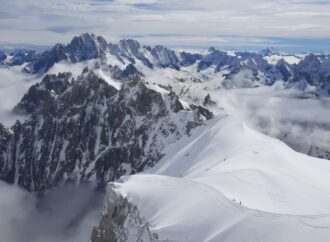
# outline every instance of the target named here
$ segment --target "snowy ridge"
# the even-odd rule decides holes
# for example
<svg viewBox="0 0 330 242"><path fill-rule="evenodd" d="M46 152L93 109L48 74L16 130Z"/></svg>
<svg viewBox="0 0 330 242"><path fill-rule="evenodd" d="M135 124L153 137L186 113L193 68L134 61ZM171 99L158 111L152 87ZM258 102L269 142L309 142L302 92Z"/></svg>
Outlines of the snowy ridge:
<svg viewBox="0 0 330 242"><path fill-rule="evenodd" d="M329 179L330 165L328 161L310 157L297 153L280 141L270 138L252 130L230 117L221 117L208 122L207 127L201 127L194 131L191 137L182 139L174 145L168 147L166 156L153 168L142 174L122 178L122 182L115 184L116 190L138 207L141 214L150 224L150 230L158 234L160 238L186 242L191 241L283 241L327 241L330 235L330 184Z"/></svg>

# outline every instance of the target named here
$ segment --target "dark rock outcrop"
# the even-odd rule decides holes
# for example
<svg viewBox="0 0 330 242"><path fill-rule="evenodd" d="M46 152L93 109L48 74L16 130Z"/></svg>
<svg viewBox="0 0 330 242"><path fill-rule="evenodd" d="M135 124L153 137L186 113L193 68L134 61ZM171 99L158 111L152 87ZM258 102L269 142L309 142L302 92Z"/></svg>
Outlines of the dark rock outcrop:
<svg viewBox="0 0 330 242"><path fill-rule="evenodd" d="M102 37L91 34L86 33L79 36L74 37L71 42L67 45L60 44L56 44L52 49L44 52L40 56L37 60L30 63L23 69L29 73L44 73L56 63L63 61L67 61L73 63L84 61L104 56L105 52L107 48L107 43Z"/></svg>
<svg viewBox="0 0 330 242"><path fill-rule="evenodd" d="M158 234L150 232L148 224L139 212L138 207L128 201L128 199L117 193L115 189L115 184L109 184L107 191L107 207L105 212L102 216L101 220L98 226L93 228L91 238L91 242L132 242L130 241L139 242L150 242L155 240L153 239L158 239Z"/></svg>

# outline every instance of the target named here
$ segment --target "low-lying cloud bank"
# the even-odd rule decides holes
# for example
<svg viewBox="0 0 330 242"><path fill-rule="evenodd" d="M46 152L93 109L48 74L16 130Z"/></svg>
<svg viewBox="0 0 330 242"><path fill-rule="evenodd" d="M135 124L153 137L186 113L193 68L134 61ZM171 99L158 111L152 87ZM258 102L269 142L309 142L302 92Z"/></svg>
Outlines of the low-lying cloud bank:
<svg viewBox="0 0 330 242"><path fill-rule="evenodd" d="M26 92L27 92L28 88L39 80L37 77L30 75L25 74L19 71L14 69L2 68L0 66L0 122L8 126L12 125L19 117L11 112L13 108L21 99Z"/></svg>
<svg viewBox="0 0 330 242"><path fill-rule="evenodd" d="M90 237L93 226L97 225L99 221L104 199L103 193L97 193L89 186L81 186L77 187L69 186L58 188L49 193L46 197L41 200L37 200L33 195L17 187L0 182L0 240L7 242L79 242L88 242Z"/></svg>
<svg viewBox="0 0 330 242"><path fill-rule="evenodd" d="M315 156L322 156L330 160L330 154L326 154L326 151L330 151L330 122L330 98L318 98L300 91L284 89L280 84L270 87L249 88L225 90L221 91L215 98L220 106L224 107L226 111L236 116L253 128L273 137L279 138L298 151Z"/></svg>

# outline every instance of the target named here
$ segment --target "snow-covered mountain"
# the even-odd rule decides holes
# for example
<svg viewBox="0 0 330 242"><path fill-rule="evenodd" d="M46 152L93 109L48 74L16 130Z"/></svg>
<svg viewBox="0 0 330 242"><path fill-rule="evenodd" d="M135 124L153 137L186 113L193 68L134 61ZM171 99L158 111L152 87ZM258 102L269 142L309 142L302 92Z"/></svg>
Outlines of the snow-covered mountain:
<svg viewBox="0 0 330 242"><path fill-rule="evenodd" d="M174 145L169 146L166 151L167 155L154 167L141 174L125 177L109 185L108 190L108 208L99 227L94 230L92 242L107 241L135 241L140 236L144 236L142 241L182 241L187 242L198 241L254 241L328 241L330 234L330 184L329 180L330 164L327 160L312 158L294 151L281 142L250 129L245 125L226 115L208 121L206 125L199 128L188 138L184 138ZM103 221L117 221L110 224Z"/></svg>
<svg viewBox="0 0 330 242"><path fill-rule="evenodd" d="M212 47L206 51L180 51L161 46L143 46L135 40L121 40L117 44L109 43L102 37L87 33L76 37L67 45L57 44L49 50L41 53L29 50L20 50L10 53L0 52L0 69L8 71L3 79L10 80L10 70L24 76L24 88L31 86L12 109L11 115L19 119L12 126L0 124L0 179L42 196L57 185L90 183L98 188L108 187L107 208L98 226L94 228L91 237L92 242L124 241L261 241L327 241L330 235L330 183L328 179L330 172L330 127L328 122L330 102L329 96L330 56L317 54L289 55L271 48L255 53L218 50ZM264 134L283 140L285 144ZM263 135L251 127L261 130Z"/></svg>
<svg viewBox="0 0 330 242"><path fill-rule="evenodd" d="M57 63L63 62L76 63L93 59L100 58L102 65L111 65L123 71L128 65L132 65L144 74L143 70L146 66L149 70L157 67L165 69L173 69L179 72L186 67L190 67L196 72L210 71L219 79L232 80L239 72L248 72L250 76L249 78L252 82L248 86L268 85L272 85L277 81L285 81L288 87L295 87L304 90L310 86L315 86L317 95L329 95L330 90L328 85L330 73L329 72L329 55L318 55L314 54L306 55L290 55L281 53L273 48L264 49L258 53L242 52L226 52L211 48L206 52L175 51L159 45L154 47L142 46L135 40L122 40L117 44L108 43L103 37L92 34L85 33L80 36L74 37L68 45L57 44L51 49L42 53L36 53L32 51L23 50L9 55L4 54L0 58L2 65L19 65L26 63L24 71L30 73L45 73ZM195 81L206 81L207 77L200 77Z"/></svg>
<svg viewBox="0 0 330 242"><path fill-rule="evenodd" d="M102 79L97 70L90 71L86 68L75 80L70 73L61 73L57 75L46 75L41 82L31 87L18 105L14 108L14 112L28 114L28 118L23 122L17 121L10 130L1 125L1 141L0 176L2 180L19 185L29 190L41 193L55 185L70 182L81 183L89 181L93 181L100 186L125 174L131 174L142 170L158 161L163 154L165 146L188 134L195 127L213 116L209 111L199 106L182 103L174 92L169 92L161 88L151 89L137 76L132 76L121 83Z"/></svg>
<svg viewBox="0 0 330 242"><path fill-rule="evenodd" d="M17 182L26 188L32 190L42 190L49 185L64 180L88 180L92 176L90 163L94 163L99 153L103 153L102 147L99 151L99 140L104 128L110 133L114 127L104 127L104 120L109 114L103 111L113 104L107 100L102 100L105 91L90 85L96 79L102 79L106 86L108 97L123 87L134 88L123 84L133 76L145 79L145 88L173 96L176 92L182 103L182 107L173 110L177 111L190 106L202 111L202 105L217 114L222 113L222 109L226 108L221 97L229 90L274 86L281 82L284 88L295 90L304 98L306 94L312 97L327 94L329 87L328 75L330 68L329 56L312 54L304 56L283 54L272 48L263 50L259 53L239 52L226 52L211 48L206 51L175 51L162 46L149 47L140 45L136 40L122 40L117 44L108 43L103 37L88 33L75 37L68 45L58 44L51 49L42 53L26 50L16 51L10 54L2 53L2 64L4 68L14 68L26 73L34 73L31 78L43 78L40 83L33 86L14 109L14 113L27 116L28 120L16 123L11 130L3 126L4 139L6 143L3 147L3 157L1 163L1 178L9 182ZM284 130L274 136L280 138L299 151L318 157L330 158L328 146L300 142ZM58 126L74 120L76 116L82 125L74 131L79 137L69 138L72 134L57 133ZM77 99L84 105L79 108L71 108L72 100L66 100L70 92L79 92ZM71 154L69 170L57 166L67 160L66 152ZM121 173L141 171L143 166L124 169ZM292 121L301 128L315 124L301 121ZM107 176L111 180L120 175L100 174L96 177ZM72 89L78 83L88 83L82 87ZM81 149L74 148L73 141L82 145ZM91 134L82 134L92 126ZM203 108L205 117L210 118L207 110ZM86 75L87 67L92 70L90 75ZM87 96L92 89L95 95ZM328 130L325 124L316 124L323 127ZM65 74L57 75L60 72L72 72ZM26 166L32 167L26 173ZM155 154L151 160L157 161ZM128 99L132 95L127 91ZM55 144L58 138L61 144ZM266 134L270 132L261 128ZM150 122L159 121L153 118ZM24 145L29 142L34 145ZM183 130L177 138L182 136ZM38 175L33 169L38 170ZM111 144L105 141L107 146ZM120 112L116 109L114 113Z"/></svg>

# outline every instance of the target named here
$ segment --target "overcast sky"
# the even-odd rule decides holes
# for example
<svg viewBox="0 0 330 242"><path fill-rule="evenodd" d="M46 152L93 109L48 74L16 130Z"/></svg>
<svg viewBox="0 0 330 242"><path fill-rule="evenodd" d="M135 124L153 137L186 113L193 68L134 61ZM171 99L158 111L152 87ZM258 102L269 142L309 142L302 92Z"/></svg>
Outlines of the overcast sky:
<svg viewBox="0 0 330 242"><path fill-rule="evenodd" d="M274 46L284 49L329 50L330 42L330 0L0 0L0 45L24 44L43 45L51 45L57 42L67 42L75 35L85 32L93 32L103 36L110 41L115 41L121 38L135 38L146 44L164 44L170 46L196 47L201 46L225 46L245 48L257 48L267 46Z"/></svg>

